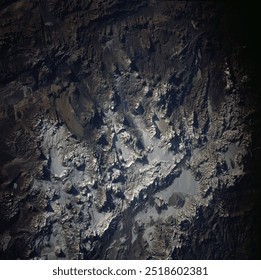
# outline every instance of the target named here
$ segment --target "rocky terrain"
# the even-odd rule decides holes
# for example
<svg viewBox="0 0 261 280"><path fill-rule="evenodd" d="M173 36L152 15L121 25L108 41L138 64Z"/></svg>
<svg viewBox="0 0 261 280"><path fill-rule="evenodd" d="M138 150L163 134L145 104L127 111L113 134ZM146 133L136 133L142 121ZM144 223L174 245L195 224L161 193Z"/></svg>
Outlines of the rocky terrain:
<svg viewBox="0 0 261 280"><path fill-rule="evenodd" d="M251 68L247 59L248 45L238 39L236 29L233 24L238 23L232 6L214 2L137 0L35 1L1 1L0 8L0 245L0 259L255 259L260 255L258 204L259 193L254 163L258 155L258 134L255 129L257 107L254 93Z"/></svg>

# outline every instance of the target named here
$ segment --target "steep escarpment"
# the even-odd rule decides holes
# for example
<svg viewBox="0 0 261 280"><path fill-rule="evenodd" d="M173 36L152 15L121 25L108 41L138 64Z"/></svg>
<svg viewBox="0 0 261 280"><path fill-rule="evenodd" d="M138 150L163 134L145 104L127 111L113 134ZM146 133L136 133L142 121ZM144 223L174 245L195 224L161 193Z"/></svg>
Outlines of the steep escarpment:
<svg viewBox="0 0 261 280"><path fill-rule="evenodd" d="M251 72L244 55L246 46L234 39L227 30L231 27L226 14L226 6L212 2L172 1L69 1L17 1L2 5L0 26L1 84L0 126L1 130L0 186L0 258L48 259L200 259L255 258L258 254L258 233L255 198L258 194L252 175L253 130L255 123L253 116L257 109L254 103Z"/></svg>

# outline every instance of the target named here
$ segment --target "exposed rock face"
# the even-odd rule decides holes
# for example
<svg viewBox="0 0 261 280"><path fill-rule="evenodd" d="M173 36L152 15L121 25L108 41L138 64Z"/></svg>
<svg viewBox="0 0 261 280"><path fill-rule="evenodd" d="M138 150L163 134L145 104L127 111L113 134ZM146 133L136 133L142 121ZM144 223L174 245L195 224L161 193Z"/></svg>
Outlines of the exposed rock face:
<svg viewBox="0 0 261 280"><path fill-rule="evenodd" d="M0 258L47 259L199 259L256 258L258 253L255 197L257 193L252 179L251 166L253 115L256 109L252 101L247 98L251 91L251 77L243 57L244 47L232 39L224 6L209 2L161 1L50 1L6 1L1 4L0 20L1 92L0 117L1 139L0 156Z"/></svg>

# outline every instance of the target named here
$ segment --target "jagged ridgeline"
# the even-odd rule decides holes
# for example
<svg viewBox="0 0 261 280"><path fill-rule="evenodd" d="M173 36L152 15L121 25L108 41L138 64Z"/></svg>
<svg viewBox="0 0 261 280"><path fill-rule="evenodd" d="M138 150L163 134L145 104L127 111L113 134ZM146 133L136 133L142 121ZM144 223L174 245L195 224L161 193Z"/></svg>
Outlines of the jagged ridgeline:
<svg viewBox="0 0 261 280"><path fill-rule="evenodd" d="M0 5L0 242L0 259L242 259L257 258L259 253L259 223L257 203L258 193L253 163L258 154L255 149L258 145L257 118L257 109L251 60L248 56L249 41L239 35L242 30L238 26L240 11L237 6L225 3L189 1L125 1L121 0L105 1L3 1Z"/></svg>

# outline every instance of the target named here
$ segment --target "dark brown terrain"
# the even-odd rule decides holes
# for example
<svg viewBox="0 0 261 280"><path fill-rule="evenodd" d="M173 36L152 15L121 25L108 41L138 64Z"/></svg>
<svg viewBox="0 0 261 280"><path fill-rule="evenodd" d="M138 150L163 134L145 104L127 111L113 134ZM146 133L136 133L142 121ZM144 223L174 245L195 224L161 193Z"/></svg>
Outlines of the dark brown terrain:
<svg viewBox="0 0 261 280"><path fill-rule="evenodd" d="M248 31L257 32L255 7L250 8L238 2L129 0L35 1L0 1L0 259L255 259L260 257L260 162L259 88L260 84L258 45Z"/></svg>

